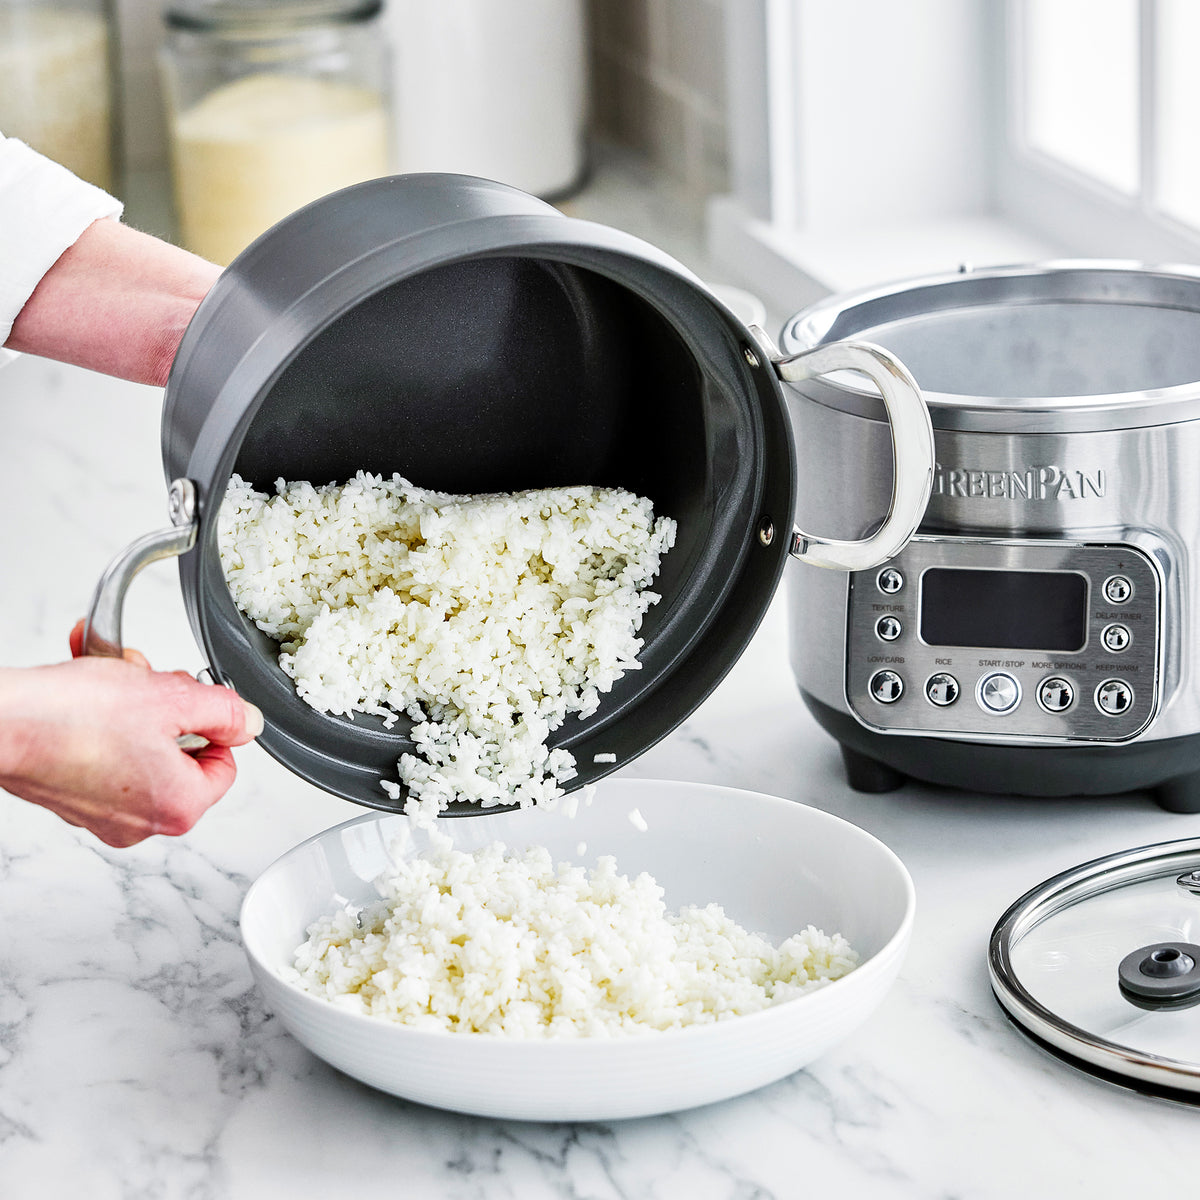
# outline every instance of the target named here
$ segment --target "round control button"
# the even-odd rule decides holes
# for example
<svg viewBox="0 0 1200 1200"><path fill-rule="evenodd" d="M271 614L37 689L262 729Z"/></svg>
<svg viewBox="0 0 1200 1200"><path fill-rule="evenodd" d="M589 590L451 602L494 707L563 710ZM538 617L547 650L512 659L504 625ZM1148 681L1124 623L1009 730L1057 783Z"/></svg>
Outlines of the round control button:
<svg viewBox="0 0 1200 1200"><path fill-rule="evenodd" d="M960 686L956 678L949 673L939 672L929 677L925 685L926 698L933 704L939 707L948 707L956 702L960 693Z"/></svg>
<svg viewBox="0 0 1200 1200"><path fill-rule="evenodd" d="M1134 699L1132 690L1123 680L1106 680L1096 687L1094 697L1095 705L1101 712L1111 716L1119 716L1130 708Z"/></svg>
<svg viewBox="0 0 1200 1200"><path fill-rule="evenodd" d="M1048 677L1039 683L1037 693L1037 701L1040 707L1048 713L1055 714L1063 712L1070 708L1075 698L1074 687L1069 680L1059 677Z"/></svg>
<svg viewBox="0 0 1200 1200"><path fill-rule="evenodd" d="M1009 675L1001 672L995 672L982 677L977 687L977 700L981 707L990 712L998 714L1004 714L1016 708L1020 700L1020 686L1016 679Z"/></svg>
<svg viewBox="0 0 1200 1200"><path fill-rule="evenodd" d="M1106 650L1112 653L1120 653L1127 649L1132 639L1132 635L1127 627L1118 623L1113 623L1104 628L1101 635L1101 640Z"/></svg>
<svg viewBox="0 0 1200 1200"><path fill-rule="evenodd" d="M1107 601L1113 604L1124 604L1133 596L1133 584L1125 575L1116 574L1108 578L1103 585L1103 593Z"/></svg>
<svg viewBox="0 0 1200 1200"><path fill-rule="evenodd" d="M902 625L899 619L890 613L879 618L875 628L876 634L879 639L888 642L897 640L902 632Z"/></svg>
<svg viewBox="0 0 1200 1200"><path fill-rule="evenodd" d="M880 571L877 577L877 586L880 592L889 595L899 592L904 587L904 575L894 567L887 567Z"/></svg>
<svg viewBox="0 0 1200 1200"><path fill-rule="evenodd" d="M895 672L887 669L876 672L870 679L869 687L872 698L880 703L887 704L893 703L899 699L904 689L903 679Z"/></svg>

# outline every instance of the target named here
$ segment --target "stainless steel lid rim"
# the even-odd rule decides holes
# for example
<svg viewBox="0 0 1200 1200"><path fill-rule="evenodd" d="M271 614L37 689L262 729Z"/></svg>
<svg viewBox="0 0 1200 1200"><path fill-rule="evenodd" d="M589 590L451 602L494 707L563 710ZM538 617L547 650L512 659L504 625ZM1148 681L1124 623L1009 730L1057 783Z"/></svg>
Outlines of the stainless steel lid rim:
<svg viewBox="0 0 1200 1200"><path fill-rule="evenodd" d="M922 389L935 431L1029 437L1095 433L1118 433L1128 430L1160 428L1186 424L1200 418L1200 382L1133 394L1121 393L1085 398L1021 397L991 397L988 404L974 404L969 398ZM880 423L886 420L878 395L822 380L812 388L812 400L846 415ZM791 348L785 339L784 350Z"/></svg>
<svg viewBox="0 0 1200 1200"><path fill-rule="evenodd" d="M1134 262L1065 261L1028 266L1004 267L926 277L829 298L799 313L786 325L781 343L788 352L848 336L880 341L904 358L922 386L935 428L972 431L1055 432L1135 428L1186 421L1200 416L1200 365L1189 352L1173 349L1148 335L1140 350L1147 356L1145 369L1176 376L1168 382L1146 379L1140 387L1105 387L1049 392L1031 388L991 390L1001 381L993 379L986 393L962 387L950 390L929 376L919 341L911 344L902 328L906 322L957 322L973 314L1022 309L1092 306L1101 314L1117 307L1193 316L1200 314L1200 273L1194 267L1148 268ZM821 402L858 415L878 418L873 396L849 383L824 383ZM1177 355L1169 370L1162 355ZM1180 328L1178 340L1192 341Z"/></svg>
<svg viewBox="0 0 1200 1200"><path fill-rule="evenodd" d="M1004 292L1005 282L1010 286L1007 294L1022 295L1030 280L1074 278L1104 279L1110 286L1154 278L1168 283L1177 281L1188 288L1200 283L1200 267L1187 264L1145 264L1136 260L1073 259L1067 258L1032 263L989 266L981 269L965 266L957 271L936 273L849 291L814 302L789 320L786 329L797 338L816 343L848 335L836 329L837 321L848 319L849 312L862 309L878 301L892 300L900 294L933 298L935 310L953 308L958 302L945 290L947 285L966 285L983 280L993 281ZM1142 303L1152 307L1165 306L1190 310L1192 305L1181 300L1171 303L1147 299L1135 289L1125 287L1112 297ZM1078 301L1087 301L1092 296L1075 296ZM1063 300L1073 299L1068 293Z"/></svg>
<svg viewBox="0 0 1200 1200"><path fill-rule="evenodd" d="M1011 947L1042 922L1083 899L1115 890L1130 882L1177 875L1186 868L1194 869L1200 856L1200 837L1149 845L1108 855L1073 867L1036 885L1015 901L997 921L989 941L988 958L989 979L998 1001L1032 1035L1071 1057L1124 1077L1140 1080L1150 1084L1200 1094L1200 1065L1130 1048L1093 1034L1059 1017L1038 1001L1019 980L1012 961Z"/></svg>

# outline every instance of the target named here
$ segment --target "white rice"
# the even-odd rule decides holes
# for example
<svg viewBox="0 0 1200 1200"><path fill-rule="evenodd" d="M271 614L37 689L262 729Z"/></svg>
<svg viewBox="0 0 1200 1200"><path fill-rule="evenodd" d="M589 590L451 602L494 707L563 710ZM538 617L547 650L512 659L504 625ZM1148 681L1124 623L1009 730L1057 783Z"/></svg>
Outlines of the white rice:
<svg viewBox="0 0 1200 1200"><path fill-rule="evenodd" d="M642 640L636 636L646 610L660 598L648 588L677 532L670 518L655 518L649 501L622 490L581 487L553 488L507 495L453 496L419 489L396 474L389 480L361 472L345 486L278 481L272 498L235 476L230 480L218 525L221 560L235 603L281 645L279 661L303 699L319 711L350 717L356 712L379 714L390 724L400 712L414 720L415 753L401 756L398 775L410 791L406 812L428 821L454 800L525 806L557 798L577 770L568 750L547 748L547 737L573 712L586 719L625 671L636 668ZM390 795L400 795L395 782L383 782Z"/></svg>
<svg viewBox="0 0 1200 1200"><path fill-rule="evenodd" d="M509 854L499 842L471 853L451 849L449 838L439 838L432 852L400 863L380 884L384 899L358 915L349 908L316 922L295 955L295 974L287 977L306 990L356 1012L427 1030L523 1037L605 1036L678 1028L755 1012L827 985L855 968L859 958L843 937L809 927L776 946L736 925L716 904L667 913L662 890L648 873L631 879L618 873L613 857L600 857L594 869L554 863L545 847Z"/></svg>

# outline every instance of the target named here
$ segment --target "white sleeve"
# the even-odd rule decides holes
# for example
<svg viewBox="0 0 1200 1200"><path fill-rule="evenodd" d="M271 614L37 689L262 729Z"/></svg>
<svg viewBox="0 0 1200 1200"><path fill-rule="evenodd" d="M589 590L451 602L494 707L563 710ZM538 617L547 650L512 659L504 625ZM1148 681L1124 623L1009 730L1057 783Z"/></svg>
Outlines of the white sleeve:
<svg viewBox="0 0 1200 1200"><path fill-rule="evenodd" d="M42 277L95 219L120 216L123 204L100 189L81 180L65 168L39 154L20 141L0 135L0 365L14 354L3 348L17 316Z"/></svg>

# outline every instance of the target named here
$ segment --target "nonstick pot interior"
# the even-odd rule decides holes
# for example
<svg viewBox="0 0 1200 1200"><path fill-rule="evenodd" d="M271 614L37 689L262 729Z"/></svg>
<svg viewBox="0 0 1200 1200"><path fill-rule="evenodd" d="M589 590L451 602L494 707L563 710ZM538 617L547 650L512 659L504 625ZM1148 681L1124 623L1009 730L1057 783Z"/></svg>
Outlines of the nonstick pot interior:
<svg viewBox="0 0 1200 1200"><path fill-rule="evenodd" d="M462 494L578 484L624 487L652 499L656 513L676 519L679 536L653 588L663 596L642 624L641 670L626 673L587 722L570 716L550 741L575 753L580 773L570 786L592 781L614 767L591 762L595 753L615 754L619 766L661 738L691 712L731 666L761 618L782 568L784 536L765 547L757 534L764 513L789 530L793 479L791 450L769 364L756 370L745 360L745 333L733 318L693 281L639 261L566 246L493 252L453 261L389 282L352 304L304 341L268 382L223 450L208 495L198 548L181 563L186 598L215 673L266 712L269 726L260 741L289 767L326 789L372 807L395 808L378 781L397 780L396 761L412 747L406 718L387 730L379 717L358 714L353 720L318 713L296 697L292 682L277 665L278 646L236 610L224 581L217 551L214 509L232 471L269 492L278 478L342 483L360 470L402 475L420 487Z"/></svg>

